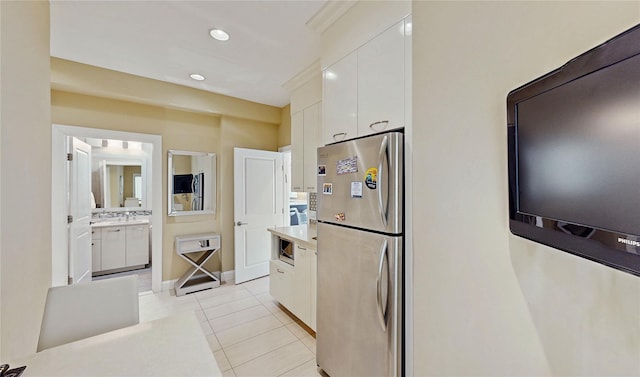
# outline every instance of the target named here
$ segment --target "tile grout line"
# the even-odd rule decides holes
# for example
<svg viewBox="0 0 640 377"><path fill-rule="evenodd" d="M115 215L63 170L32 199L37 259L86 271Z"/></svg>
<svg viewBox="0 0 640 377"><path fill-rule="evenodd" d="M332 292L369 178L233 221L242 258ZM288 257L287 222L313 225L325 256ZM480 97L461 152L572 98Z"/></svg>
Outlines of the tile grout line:
<svg viewBox="0 0 640 377"><path fill-rule="evenodd" d="M259 304L255 305L213 318L219 318L226 315L231 315L240 311L250 309L260 305L270 314L262 316L250 321L218 331L214 330L210 322L211 321L205 313L206 308L203 307L200 297L196 296L197 303L212 331L212 333L220 347L219 351L221 351L230 367L221 372L225 373L230 370L237 376L235 369L266 355L272 352L296 342L300 342L314 357L301 363L279 374L280 376L300 367L306 363L315 359L315 353L302 339L297 332L291 330L288 325L296 326L300 326L293 317L292 319L289 314L281 309L276 304L275 308L280 312L277 314L282 314L290 320L285 322L270 309L265 302L261 301L258 297L269 293L268 289L255 292L243 285L241 291L246 291L250 297L255 298ZM252 358L234 367L231 363L227 354L227 349L244 341L248 341L267 332L283 328L283 327L294 336L292 341L288 342ZM256 320L268 317L269 315L273 316L280 324L279 326L260 333L254 334L248 338L223 347L218 337L218 332L234 328ZM236 301L243 300L244 298L237 299L221 304L222 305L230 304ZM212 354L218 351L211 350ZM309 334L309 336L314 337Z"/></svg>
<svg viewBox="0 0 640 377"><path fill-rule="evenodd" d="M264 353L244 362L234 367L231 368L240 367L272 352L287 346L293 343L298 342L302 342L298 339L296 339L292 341L275 348L270 349L268 352ZM305 361L306 362L309 360Z"/></svg>
<svg viewBox="0 0 640 377"><path fill-rule="evenodd" d="M293 370L302 366L308 362L310 361L308 360L301 363L302 364L297 365L294 367L278 375L278 377L280 377L292 371Z"/></svg>

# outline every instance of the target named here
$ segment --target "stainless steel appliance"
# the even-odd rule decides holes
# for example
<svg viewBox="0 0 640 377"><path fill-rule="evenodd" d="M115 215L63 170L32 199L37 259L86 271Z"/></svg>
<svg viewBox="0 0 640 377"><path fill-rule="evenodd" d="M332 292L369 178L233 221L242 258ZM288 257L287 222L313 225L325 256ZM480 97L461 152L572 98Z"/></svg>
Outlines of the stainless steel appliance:
<svg viewBox="0 0 640 377"><path fill-rule="evenodd" d="M192 210L204 210L204 173L200 172L193 175L192 184L191 182L193 196L192 197Z"/></svg>
<svg viewBox="0 0 640 377"><path fill-rule="evenodd" d="M332 377L347 376L402 376L403 256L403 133L391 132L325 146L318 149L318 168L317 231L318 237L317 330L317 365Z"/></svg>

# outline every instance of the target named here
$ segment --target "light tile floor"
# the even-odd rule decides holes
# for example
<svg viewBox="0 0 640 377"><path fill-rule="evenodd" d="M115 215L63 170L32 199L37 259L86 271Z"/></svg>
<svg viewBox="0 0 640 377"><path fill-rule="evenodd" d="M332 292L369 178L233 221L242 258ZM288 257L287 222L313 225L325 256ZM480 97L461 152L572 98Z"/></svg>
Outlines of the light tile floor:
<svg viewBox="0 0 640 377"><path fill-rule="evenodd" d="M227 283L213 289L176 297L174 292L148 293L140 295L140 321L145 322L184 311L195 311L213 353L224 376L265 376L294 376L298 377L315 376L322 376L317 369L315 359L315 338L310 331L295 318L284 310L269 294L269 276L237 285Z"/></svg>
<svg viewBox="0 0 640 377"><path fill-rule="evenodd" d="M107 279L121 276L134 275L138 275L138 292L141 293L151 291L152 287L152 274L151 267L136 270L97 276L92 278L93 281Z"/></svg>

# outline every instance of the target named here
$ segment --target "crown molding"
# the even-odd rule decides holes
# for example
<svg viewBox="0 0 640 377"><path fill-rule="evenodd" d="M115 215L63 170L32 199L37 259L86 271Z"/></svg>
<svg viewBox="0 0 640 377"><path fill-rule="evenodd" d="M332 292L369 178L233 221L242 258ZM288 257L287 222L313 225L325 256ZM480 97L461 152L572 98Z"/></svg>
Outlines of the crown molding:
<svg viewBox="0 0 640 377"><path fill-rule="evenodd" d="M303 70L294 76L282 85L285 89L291 92L306 83L317 75L321 74L320 58L313 62L313 63Z"/></svg>
<svg viewBox="0 0 640 377"><path fill-rule="evenodd" d="M307 21L306 25L315 31L321 34L325 31L336 21L356 4L359 0L328 0L322 8Z"/></svg>

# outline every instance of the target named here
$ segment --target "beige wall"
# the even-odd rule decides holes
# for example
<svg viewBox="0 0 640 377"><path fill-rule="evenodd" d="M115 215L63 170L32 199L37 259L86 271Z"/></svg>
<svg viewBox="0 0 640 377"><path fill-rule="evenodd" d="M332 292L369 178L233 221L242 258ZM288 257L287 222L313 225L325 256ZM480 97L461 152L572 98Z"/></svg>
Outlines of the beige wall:
<svg viewBox="0 0 640 377"><path fill-rule="evenodd" d="M553 69L640 21L640 2L418 2L413 2L414 136L412 143L414 170L414 247L414 355L416 376L477 376L550 375L561 376L608 375L640 375L640 278L511 235L508 228L506 117L506 96L509 91Z"/></svg>
<svg viewBox="0 0 640 377"><path fill-rule="evenodd" d="M141 166L123 166L123 187L124 185L123 191L125 200L129 197L134 197L134 174L141 175Z"/></svg>
<svg viewBox="0 0 640 377"><path fill-rule="evenodd" d="M233 270L233 171L224 168L233 164L233 146L248 147L258 149L277 150L278 125L255 121L209 115L170 109L155 106L52 90L52 118L54 123L77 126L162 135L163 144L163 183L162 196L166 199L167 191L167 153L168 149L210 152L216 153L218 162L217 204L218 212L215 216L207 215L171 217L167 216L166 200L163 200L163 281L176 279L182 275L189 265L175 254L174 247L174 240L177 235L207 232L219 232L222 238L221 259L214 258L208 267L220 271L220 260L222 260L222 271ZM229 219L230 223L227 227L220 219ZM231 185L224 186L229 181ZM230 207L225 205L231 203Z"/></svg>
<svg viewBox="0 0 640 377"><path fill-rule="evenodd" d="M286 105L288 106L283 107L281 117L281 123L278 129L278 147L286 146L291 144L291 122L290 105Z"/></svg>
<svg viewBox="0 0 640 377"><path fill-rule="evenodd" d="M213 115L223 115L255 120L270 123L279 124L281 109L279 108L179 85L146 78L57 58L51 58L51 87L57 90L80 93L100 97L124 100L145 104Z"/></svg>
<svg viewBox="0 0 640 377"><path fill-rule="evenodd" d="M49 2L26 2L0 1L0 136L0 183L0 235L0 358L3 362L35 352L46 294L51 281L51 151L49 72Z"/></svg>

